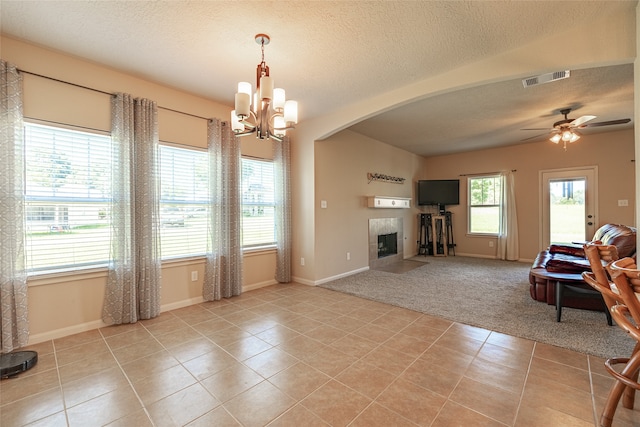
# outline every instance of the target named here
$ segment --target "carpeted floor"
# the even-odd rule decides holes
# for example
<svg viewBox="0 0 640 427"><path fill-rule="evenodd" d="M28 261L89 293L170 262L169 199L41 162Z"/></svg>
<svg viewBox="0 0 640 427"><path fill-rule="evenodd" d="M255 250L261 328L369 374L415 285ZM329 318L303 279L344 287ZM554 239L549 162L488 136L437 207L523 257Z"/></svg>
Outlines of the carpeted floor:
<svg viewBox="0 0 640 427"><path fill-rule="evenodd" d="M628 356L633 349L634 341L617 326L608 326L603 312L563 308L562 323L555 322L555 306L535 301L529 295L528 275L530 264L506 261L461 257L414 257L411 262L423 261L422 265L400 274L384 271L370 270L323 284L322 287L377 301L383 302L451 320L549 344L601 357Z"/></svg>

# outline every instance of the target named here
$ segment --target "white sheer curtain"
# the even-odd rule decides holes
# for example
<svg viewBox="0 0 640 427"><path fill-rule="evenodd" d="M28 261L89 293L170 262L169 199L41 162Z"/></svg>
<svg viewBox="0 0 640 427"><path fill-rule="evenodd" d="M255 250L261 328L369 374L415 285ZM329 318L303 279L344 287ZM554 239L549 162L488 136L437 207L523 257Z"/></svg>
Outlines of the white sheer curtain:
<svg viewBox="0 0 640 427"><path fill-rule="evenodd" d="M0 353L6 353L27 344L29 336L27 308L27 283L24 241L25 236L24 217L24 150L22 104L22 79L16 67L0 59L0 233Z"/></svg>
<svg viewBox="0 0 640 427"><path fill-rule="evenodd" d="M133 99L129 94L116 94L112 100L112 128L113 150L112 184L113 200L111 211L111 257L102 319L108 324L134 323L139 319L155 318L160 312L160 280L161 266L159 244L159 198L157 170L158 145L157 106L155 102L144 99Z"/></svg>
<svg viewBox="0 0 640 427"><path fill-rule="evenodd" d="M519 260L519 250L518 229L515 194L514 173L510 171L501 173L501 178L502 198L500 206L500 230L498 240L498 246L497 250L498 258L504 260Z"/></svg>
<svg viewBox="0 0 640 427"><path fill-rule="evenodd" d="M203 288L203 297L207 302L242 294L242 252L241 229L241 155L239 139L234 135L228 123L214 119L209 122L208 129L208 136L210 199L210 207L211 211L209 221L208 241Z"/></svg>
<svg viewBox="0 0 640 427"><path fill-rule="evenodd" d="M290 141L288 137L284 137L282 143L274 142L275 189L276 206L275 208L276 242L277 249L276 254L276 266L275 279L281 283L286 283L291 282L291 256L292 240L291 209L290 172L291 168L290 161Z"/></svg>

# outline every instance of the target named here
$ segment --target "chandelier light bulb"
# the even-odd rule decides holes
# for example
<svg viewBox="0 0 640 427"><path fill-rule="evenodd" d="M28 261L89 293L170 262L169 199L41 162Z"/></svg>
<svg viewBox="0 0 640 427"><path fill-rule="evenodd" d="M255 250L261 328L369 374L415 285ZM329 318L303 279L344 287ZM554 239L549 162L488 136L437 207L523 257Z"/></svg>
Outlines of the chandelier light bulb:
<svg viewBox="0 0 640 427"><path fill-rule="evenodd" d="M291 100L286 100L284 108L284 121L287 123L292 123L296 124L298 120L298 106L297 101Z"/></svg>
<svg viewBox="0 0 640 427"><path fill-rule="evenodd" d="M285 103L286 99L285 94L285 90L281 88L275 88L273 91L273 98L272 102L273 108L277 111L282 111L284 108Z"/></svg>

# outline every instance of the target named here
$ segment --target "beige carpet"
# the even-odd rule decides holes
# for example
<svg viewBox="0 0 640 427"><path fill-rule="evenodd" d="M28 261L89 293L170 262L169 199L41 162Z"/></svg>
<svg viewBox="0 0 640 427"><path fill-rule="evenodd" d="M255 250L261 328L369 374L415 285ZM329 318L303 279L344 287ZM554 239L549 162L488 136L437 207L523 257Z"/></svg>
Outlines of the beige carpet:
<svg viewBox="0 0 640 427"><path fill-rule="evenodd" d="M453 257L417 257L410 262L420 261L424 263L399 274L387 271L367 271L320 285L326 288L456 321L601 357L628 356L633 348L634 341L617 326L608 326L604 313L600 312L567 308L563 308L562 322L555 321L555 307L532 299L529 294L528 275L530 264L524 263L463 257Z"/></svg>

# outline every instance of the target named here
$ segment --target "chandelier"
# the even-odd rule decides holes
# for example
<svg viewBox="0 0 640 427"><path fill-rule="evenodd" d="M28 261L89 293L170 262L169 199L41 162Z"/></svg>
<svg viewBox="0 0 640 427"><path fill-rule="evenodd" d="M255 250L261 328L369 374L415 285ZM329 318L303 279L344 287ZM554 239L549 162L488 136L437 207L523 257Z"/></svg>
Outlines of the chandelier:
<svg viewBox="0 0 640 427"><path fill-rule="evenodd" d="M576 131L568 127L561 127L550 139L550 141L558 145L562 141L564 146L564 150L567 151L567 143L572 143L580 139L581 135Z"/></svg>
<svg viewBox="0 0 640 427"><path fill-rule="evenodd" d="M235 108L231 113L231 121L233 132L238 136L245 136L255 133L257 138L262 140L272 138L281 142L288 129L293 129L298 120L297 102L292 100L286 100L284 89L274 87L274 83L269 74L269 69L264 60L264 46L269 44L270 40L269 36L265 34L257 34L254 41L261 46L262 60L257 66L256 79L256 91L252 92L251 84L247 82L238 82L238 91L235 95Z"/></svg>

